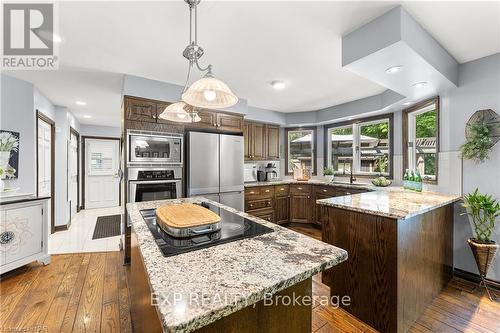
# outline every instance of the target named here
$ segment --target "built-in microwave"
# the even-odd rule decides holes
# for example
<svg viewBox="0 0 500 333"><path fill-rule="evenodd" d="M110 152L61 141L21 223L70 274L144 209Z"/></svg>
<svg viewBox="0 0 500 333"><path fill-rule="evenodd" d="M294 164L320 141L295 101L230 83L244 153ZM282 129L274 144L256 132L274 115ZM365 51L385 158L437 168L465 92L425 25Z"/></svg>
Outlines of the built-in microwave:
<svg viewBox="0 0 500 333"><path fill-rule="evenodd" d="M182 135L150 132L135 131L129 130L128 135L128 164L182 164L182 160L183 140Z"/></svg>

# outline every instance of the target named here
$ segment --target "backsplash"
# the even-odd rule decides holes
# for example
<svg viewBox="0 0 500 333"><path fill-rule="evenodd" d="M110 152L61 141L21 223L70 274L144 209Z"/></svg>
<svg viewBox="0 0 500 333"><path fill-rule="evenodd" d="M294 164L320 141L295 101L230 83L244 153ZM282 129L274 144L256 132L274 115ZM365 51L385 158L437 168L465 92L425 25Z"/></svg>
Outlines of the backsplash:
<svg viewBox="0 0 500 333"><path fill-rule="evenodd" d="M268 160L270 161L251 161L245 162L244 167L244 180L245 182L249 182L256 181L257 179L257 170L260 170L265 171L265 169L268 163L273 163L276 167L277 177L275 178L280 179L282 179L281 175L280 162L275 160L274 161Z"/></svg>

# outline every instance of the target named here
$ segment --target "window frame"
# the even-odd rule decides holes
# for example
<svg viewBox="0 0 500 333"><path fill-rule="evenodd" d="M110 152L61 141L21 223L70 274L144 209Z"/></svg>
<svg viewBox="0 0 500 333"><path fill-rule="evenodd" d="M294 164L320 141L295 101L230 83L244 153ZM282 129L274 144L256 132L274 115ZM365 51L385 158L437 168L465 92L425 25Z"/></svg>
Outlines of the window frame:
<svg viewBox="0 0 500 333"><path fill-rule="evenodd" d="M330 166L329 145L330 144L329 135L330 129L335 128L340 128L353 127L353 176L364 178L374 178L378 177L378 173L368 173L359 171L361 153L359 147L359 127L363 125L368 125L386 120L389 122L389 152L388 175L384 176L389 179L393 179L394 151L394 114L392 113L385 114L369 117L355 119L347 121L329 124L324 126L324 163L325 167ZM335 173L335 175L342 176L348 176L351 174Z"/></svg>
<svg viewBox="0 0 500 333"><path fill-rule="evenodd" d="M312 131L313 144L312 145L312 163L313 169L312 175L317 176L317 127L313 126L309 126L307 127L295 127L285 128L285 175L293 175L293 170L291 173L289 170L289 142L288 140L289 136L289 132L300 131Z"/></svg>
<svg viewBox="0 0 500 333"><path fill-rule="evenodd" d="M436 135L436 164L435 168L436 172L435 179L422 179L423 182L429 184L438 184L439 163L440 143L440 98L441 97L437 96L418 103L410 107L403 110L402 115L402 120L403 152L403 163L402 174L404 175L405 170L409 168L408 156L409 130L408 126L409 124L409 114L417 112L433 104L437 105L436 106L436 126L437 130Z"/></svg>

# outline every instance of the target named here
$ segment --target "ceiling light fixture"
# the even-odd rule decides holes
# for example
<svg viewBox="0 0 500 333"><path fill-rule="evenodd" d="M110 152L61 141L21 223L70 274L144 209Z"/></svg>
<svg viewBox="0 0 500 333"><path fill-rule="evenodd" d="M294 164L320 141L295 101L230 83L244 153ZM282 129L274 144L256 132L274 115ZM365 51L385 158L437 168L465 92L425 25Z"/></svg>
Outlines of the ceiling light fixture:
<svg viewBox="0 0 500 333"><path fill-rule="evenodd" d="M285 88L286 86L285 82L281 80L275 80L271 82L271 86L275 89L277 90L281 90Z"/></svg>
<svg viewBox="0 0 500 333"><path fill-rule="evenodd" d="M53 42L56 43L60 43L62 42L62 38L59 35L55 34L53 36Z"/></svg>
<svg viewBox="0 0 500 333"><path fill-rule="evenodd" d="M415 86L413 87L419 88L423 87L429 84L427 83L429 82L421 81L423 82L418 82L412 85Z"/></svg>
<svg viewBox="0 0 500 333"><path fill-rule="evenodd" d="M406 106L410 105L414 102L409 101L408 102L404 102L403 105Z"/></svg>
<svg viewBox="0 0 500 333"><path fill-rule="evenodd" d="M87 103L83 101L76 101L75 104L78 105L83 106L87 105Z"/></svg>
<svg viewBox="0 0 500 333"><path fill-rule="evenodd" d="M401 65L396 65L398 66L393 66L386 69L385 72L389 74L394 74L399 72L405 67Z"/></svg>
<svg viewBox="0 0 500 333"><path fill-rule="evenodd" d="M197 6L201 0L183 0L189 5L189 45L183 50L183 55L188 61L188 70L185 84L181 94L181 100L166 107L160 115L160 118L178 122L196 122L202 120L198 115L197 108L219 109L229 107L234 105L238 102L238 98L225 83L215 78L212 71L212 64L202 68L199 63L199 59L203 56L204 52L203 48L198 45L197 36ZM191 71L194 66L201 72L205 72L202 78L188 86Z"/></svg>
<svg viewBox="0 0 500 333"><path fill-rule="evenodd" d="M90 115L83 115L83 118L88 119L92 118L92 116Z"/></svg>

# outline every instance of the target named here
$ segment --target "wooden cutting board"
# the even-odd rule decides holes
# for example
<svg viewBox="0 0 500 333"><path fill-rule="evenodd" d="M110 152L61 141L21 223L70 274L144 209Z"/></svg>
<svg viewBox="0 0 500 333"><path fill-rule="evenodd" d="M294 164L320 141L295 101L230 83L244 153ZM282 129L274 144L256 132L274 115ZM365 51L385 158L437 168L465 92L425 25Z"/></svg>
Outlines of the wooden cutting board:
<svg viewBox="0 0 500 333"><path fill-rule="evenodd" d="M183 203L181 204L174 204L162 206L156 209L157 223L159 222L170 227L180 229L201 226L216 223L222 219L219 216L210 210L199 205L188 203Z"/></svg>

